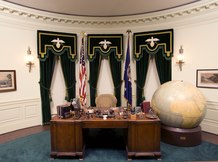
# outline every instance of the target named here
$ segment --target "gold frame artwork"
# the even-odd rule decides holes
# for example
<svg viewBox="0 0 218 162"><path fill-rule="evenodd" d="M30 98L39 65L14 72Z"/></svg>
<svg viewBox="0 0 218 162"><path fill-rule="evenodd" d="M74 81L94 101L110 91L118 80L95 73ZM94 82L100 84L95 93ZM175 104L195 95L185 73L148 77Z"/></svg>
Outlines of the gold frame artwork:
<svg viewBox="0 0 218 162"><path fill-rule="evenodd" d="M198 69L196 72L196 87L203 88L218 88L218 69Z"/></svg>
<svg viewBox="0 0 218 162"><path fill-rule="evenodd" d="M3 92L16 91L17 87L16 86L16 71L14 70L0 70L0 93Z"/></svg>

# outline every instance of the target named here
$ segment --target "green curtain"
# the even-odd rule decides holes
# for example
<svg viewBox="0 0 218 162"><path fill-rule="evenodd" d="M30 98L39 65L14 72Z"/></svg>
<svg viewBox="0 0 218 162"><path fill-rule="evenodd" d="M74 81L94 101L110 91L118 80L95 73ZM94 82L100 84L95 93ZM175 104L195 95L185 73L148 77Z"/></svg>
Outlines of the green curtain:
<svg viewBox="0 0 218 162"><path fill-rule="evenodd" d="M55 56L51 51L48 51L47 54L50 57L45 60L47 61L40 61L40 80L39 82L40 86L41 100L42 108L43 124L50 122L51 116L50 103L51 99L50 92L51 83L54 70L56 57Z"/></svg>
<svg viewBox="0 0 218 162"><path fill-rule="evenodd" d="M99 74L100 69L101 65L101 56L99 52L96 52L95 56L95 60L94 58L93 60L89 62L90 69L88 70L90 70L89 74L90 74L89 78L90 90L90 105L94 107L95 105L96 107L95 101L97 90L97 85Z"/></svg>
<svg viewBox="0 0 218 162"><path fill-rule="evenodd" d="M164 55L164 51L163 53L162 49L159 49L155 55L155 61L158 73L159 79L160 79L160 83L162 84L168 81L171 81L171 58L167 59L162 55Z"/></svg>
<svg viewBox="0 0 218 162"><path fill-rule="evenodd" d="M75 70L75 62L72 61L69 57L66 51L65 53L61 55L61 65L64 77L66 89L66 96L65 98L67 101L71 101L69 100L75 98L75 85L76 81Z"/></svg>
<svg viewBox="0 0 218 162"><path fill-rule="evenodd" d="M140 60L137 60L136 67L136 87L137 85L136 92L136 102L137 106L140 106L141 102L142 103L144 95L144 87L147 75L147 72L149 64L149 54L144 50L143 49L143 54Z"/></svg>
<svg viewBox="0 0 218 162"><path fill-rule="evenodd" d="M121 76L121 61L119 61L116 59L115 52L111 52L109 58L110 67L113 81L114 87L114 89L115 95L117 99L117 106L121 106L121 87L122 83Z"/></svg>

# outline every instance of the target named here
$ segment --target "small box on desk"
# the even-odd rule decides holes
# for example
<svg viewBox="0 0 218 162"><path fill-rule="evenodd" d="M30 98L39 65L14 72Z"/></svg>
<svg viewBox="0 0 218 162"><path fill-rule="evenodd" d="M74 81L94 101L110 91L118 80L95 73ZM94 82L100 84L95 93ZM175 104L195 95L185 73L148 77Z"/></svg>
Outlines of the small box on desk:
<svg viewBox="0 0 218 162"><path fill-rule="evenodd" d="M71 116L70 111L71 110L70 106L66 105L58 105L57 108L57 113L59 118L69 118Z"/></svg>
<svg viewBox="0 0 218 162"><path fill-rule="evenodd" d="M136 120L136 114L130 114L130 119L135 120Z"/></svg>
<svg viewBox="0 0 218 162"><path fill-rule="evenodd" d="M141 104L141 108L144 113L148 113L151 108L150 105L150 101L143 101Z"/></svg>

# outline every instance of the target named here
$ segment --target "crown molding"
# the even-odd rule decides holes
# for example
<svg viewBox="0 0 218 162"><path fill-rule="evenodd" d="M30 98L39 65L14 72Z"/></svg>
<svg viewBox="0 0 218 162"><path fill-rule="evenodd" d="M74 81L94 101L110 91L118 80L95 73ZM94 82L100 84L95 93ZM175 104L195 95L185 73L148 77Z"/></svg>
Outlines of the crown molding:
<svg viewBox="0 0 218 162"><path fill-rule="evenodd" d="M36 20L51 23L55 23L72 26L73 25L80 26L115 26L138 25L143 24L143 25L161 22L166 22L181 18L185 18L214 11L217 11L218 7L218 0L205 0L204 2L200 1L193 4L188 5L174 9L169 10L150 14L145 14L133 16L113 17L88 17L74 16L64 15L49 13L45 12L14 5L3 1L0 2L0 13L5 15L23 19Z"/></svg>

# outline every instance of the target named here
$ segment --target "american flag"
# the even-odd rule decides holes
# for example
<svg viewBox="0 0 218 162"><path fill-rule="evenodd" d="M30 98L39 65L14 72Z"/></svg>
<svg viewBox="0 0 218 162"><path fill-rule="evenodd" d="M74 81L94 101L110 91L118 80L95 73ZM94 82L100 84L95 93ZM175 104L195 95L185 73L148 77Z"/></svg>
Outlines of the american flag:
<svg viewBox="0 0 218 162"><path fill-rule="evenodd" d="M129 42L129 34L128 36L128 42L127 46L126 59L125 63L124 78L125 85L124 90L124 97L126 98L127 102L128 105L131 106L132 106L132 90L131 75L130 61L130 57Z"/></svg>
<svg viewBox="0 0 218 162"><path fill-rule="evenodd" d="M85 106L87 102L86 95L86 70L85 57L84 42L84 38L83 36L82 41L80 53L80 65L79 70L80 68L79 75L80 83L79 92L80 98L80 102L82 106Z"/></svg>

